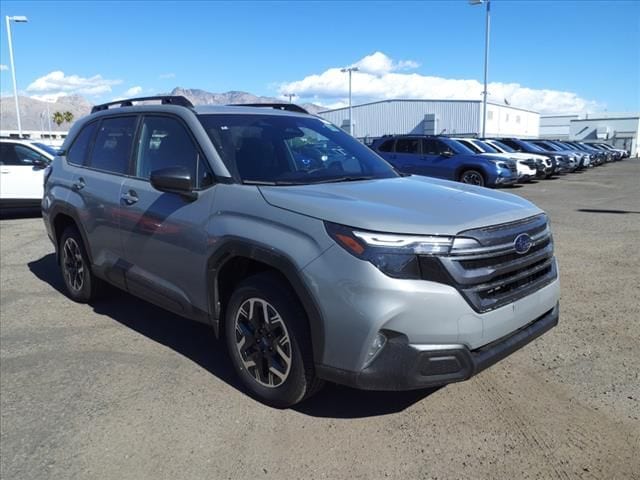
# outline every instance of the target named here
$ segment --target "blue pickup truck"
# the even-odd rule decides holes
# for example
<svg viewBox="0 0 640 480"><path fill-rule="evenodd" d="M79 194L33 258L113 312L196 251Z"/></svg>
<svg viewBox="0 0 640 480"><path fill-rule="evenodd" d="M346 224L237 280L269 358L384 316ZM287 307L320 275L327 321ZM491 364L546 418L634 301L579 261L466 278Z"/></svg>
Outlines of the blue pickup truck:
<svg viewBox="0 0 640 480"><path fill-rule="evenodd" d="M399 172L434 177L482 186L491 187L513 184L517 182L517 167L514 161L508 158L501 158L497 157L489 158L477 154L461 143L448 137L417 135L389 135L377 139L371 144L371 148L396 168Z"/></svg>

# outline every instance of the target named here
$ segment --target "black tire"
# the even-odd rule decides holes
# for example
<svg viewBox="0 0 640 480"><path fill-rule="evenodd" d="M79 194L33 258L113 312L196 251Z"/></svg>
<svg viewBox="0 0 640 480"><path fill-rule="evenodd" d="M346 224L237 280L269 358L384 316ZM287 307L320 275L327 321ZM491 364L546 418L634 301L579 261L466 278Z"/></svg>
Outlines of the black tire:
<svg viewBox="0 0 640 480"><path fill-rule="evenodd" d="M324 383L315 376L311 341L306 313L291 288L276 273L266 272L248 278L239 284L233 293L225 310L224 333L227 347L234 367L242 383L253 397L266 404L279 408L287 408L318 392ZM287 368L286 356L290 359ZM275 369L280 375L273 375ZM256 315L250 318L250 312Z"/></svg>
<svg viewBox="0 0 640 480"><path fill-rule="evenodd" d="M484 174L477 170L469 169L461 172L459 178L459 182L479 186L486 186L486 180Z"/></svg>
<svg viewBox="0 0 640 480"><path fill-rule="evenodd" d="M59 252L60 267L68 296L73 300L79 303L87 303L93 300L97 297L97 292L102 282L91 273L91 267L82 238L78 230L75 226L69 226L64 231L60 239Z"/></svg>

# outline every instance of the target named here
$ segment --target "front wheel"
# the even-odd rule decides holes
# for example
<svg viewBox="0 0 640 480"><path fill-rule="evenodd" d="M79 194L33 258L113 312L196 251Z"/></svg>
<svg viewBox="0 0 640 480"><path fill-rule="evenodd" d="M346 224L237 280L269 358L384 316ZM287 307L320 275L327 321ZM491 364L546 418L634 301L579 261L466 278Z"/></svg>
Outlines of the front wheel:
<svg viewBox="0 0 640 480"><path fill-rule="evenodd" d="M323 384L315 375L311 343L307 317L300 303L288 285L281 280L277 274L263 273L244 280L232 294L225 316L225 339L234 367L242 382L252 396L265 403L280 408L289 407L314 394Z"/></svg>
<svg viewBox="0 0 640 480"><path fill-rule="evenodd" d="M467 170L462 172L460 176L459 181L463 183L480 186L485 186L485 181L484 177L482 173L476 170Z"/></svg>

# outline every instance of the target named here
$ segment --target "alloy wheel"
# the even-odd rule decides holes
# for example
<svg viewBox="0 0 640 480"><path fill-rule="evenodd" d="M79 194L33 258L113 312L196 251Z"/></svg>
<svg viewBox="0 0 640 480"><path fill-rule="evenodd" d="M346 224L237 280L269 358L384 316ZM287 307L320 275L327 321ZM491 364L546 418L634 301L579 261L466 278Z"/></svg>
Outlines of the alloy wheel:
<svg viewBox="0 0 640 480"><path fill-rule="evenodd" d="M77 242L72 238L67 238L63 247L63 271L69 287L76 292L82 290L84 284L85 274L85 267L80 248Z"/></svg>
<svg viewBox="0 0 640 480"><path fill-rule="evenodd" d="M482 177L482 175L477 172L473 171L468 171L463 174L461 181L463 183L481 186L485 185L484 184L484 180Z"/></svg>
<svg viewBox="0 0 640 480"><path fill-rule="evenodd" d="M235 338L236 348L244 367L257 383L265 387L274 388L283 384L288 377L291 369L292 355L290 336L285 324L280 315L272 305L260 298L249 298L242 303L235 316Z"/></svg>

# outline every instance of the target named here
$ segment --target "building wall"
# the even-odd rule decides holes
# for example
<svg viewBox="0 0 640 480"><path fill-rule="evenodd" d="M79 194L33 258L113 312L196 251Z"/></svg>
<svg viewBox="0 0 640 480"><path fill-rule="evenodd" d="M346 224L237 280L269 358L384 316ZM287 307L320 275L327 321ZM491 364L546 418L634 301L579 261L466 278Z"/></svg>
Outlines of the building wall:
<svg viewBox="0 0 640 480"><path fill-rule="evenodd" d="M505 105L488 103L487 108L487 117L486 136L497 136L527 138L535 138L539 136L540 122L540 115L536 112L529 111Z"/></svg>
<svg viewBox="0 0 640 480"><path fill-rule="evenodd" d="M358 138L375 138L387 134L439 134L465 136L477 136L481 135L482 117L482 103L478 101L432 100L390 100L354 106L353 111L354 122L353 133ZM502 136L537 137L539 129L539 114L509 106L488 103L487 135ZM340 127L349 130L349 108L323 111L318 114Z"/></svg>
<svg viewBox="0 0 640 480"><path fill-rule="evenodd" d="M589 118L573 119L570 124L570 138L575 140L594 141L599 140L610 144L619 148L624 148L631 151L632 156L640 156L640 147L637 142L640 137L640 115L614 118L610 117Z"/></svg>
<svg viewBox="0 0 640 480"><path fill-rule="evenodd" d="M578 119L579 115L555 115L551 116L540 116L540 129L539 134L540 138L559 139L569 139L570 135L570 126L571 120Z"/></svg>
<svg viewBox="0 0 640 480"><path fill-rule="evenodd" d="M478 131L480 116L480 102L454 101L407 100L390 100L354 106L353 110L354 130L353 135L359 138L378 137L387 134L421 134L442 133L447 134L470 135ZM343 108L318 113L324 118L348 131L349 108ZM433 118L428 115L435 115L435 123Z"/></svg>

